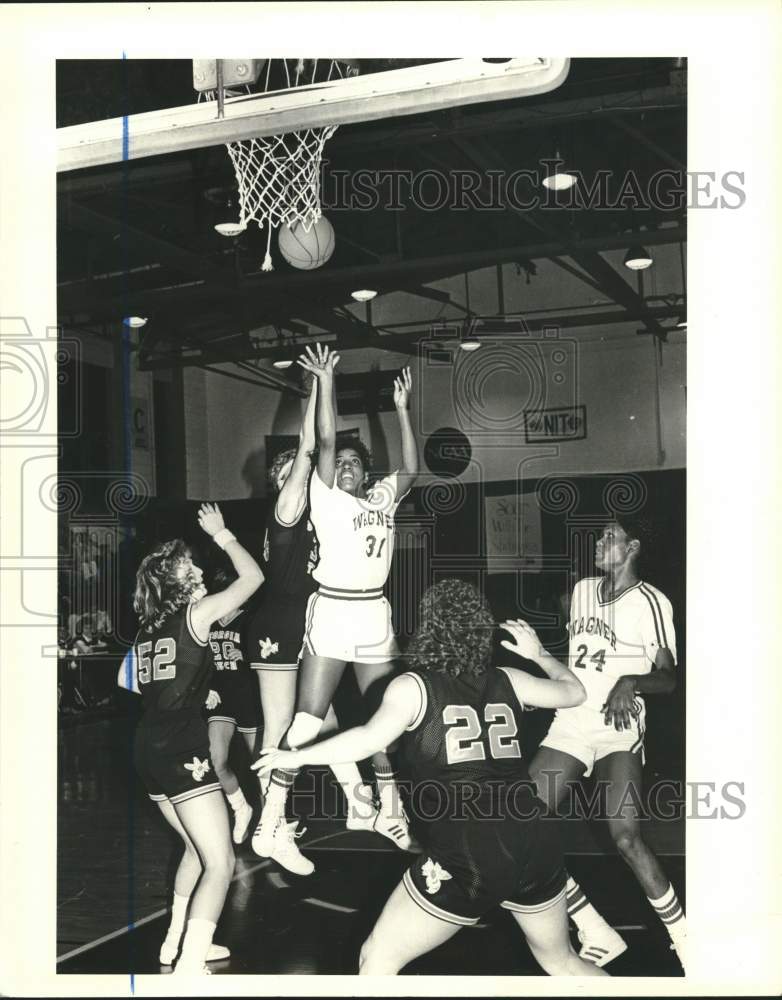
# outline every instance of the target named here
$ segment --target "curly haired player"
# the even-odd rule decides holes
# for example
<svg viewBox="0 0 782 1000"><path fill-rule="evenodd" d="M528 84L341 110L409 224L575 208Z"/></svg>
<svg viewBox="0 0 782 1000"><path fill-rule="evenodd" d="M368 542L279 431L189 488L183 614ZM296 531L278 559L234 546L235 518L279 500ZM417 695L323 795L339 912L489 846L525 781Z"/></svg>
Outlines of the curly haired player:
<svg viewBox="0 0 782 1000"><path fill-rule="evenodd" d="M407 653L411 670L395 678L387 687L380 708L367 724L297 751L271 751L253 766L264 770L367 758L398 738L413 781L413 799L423 823L423 854L415 860L391 895L361 951L359 965L362 975L396 974L413 960L449 940L461 927L472 926L498 904L511 911L539 964L549 975L598 976L606 973L575 955L568 938L564 860L555 836L538 814L541 806L522 761L518 736L524 724L523 706L560 707L579 705L585 691L573 673L542 649L533 630L521 620L501 626L513 637L502 645L515 654L535 660L547 676L544 680L513 668L495 668L491 665L493 622L486 602L474 587L457 580L445 580L429 589L421 602L418 630Z"/></svg>

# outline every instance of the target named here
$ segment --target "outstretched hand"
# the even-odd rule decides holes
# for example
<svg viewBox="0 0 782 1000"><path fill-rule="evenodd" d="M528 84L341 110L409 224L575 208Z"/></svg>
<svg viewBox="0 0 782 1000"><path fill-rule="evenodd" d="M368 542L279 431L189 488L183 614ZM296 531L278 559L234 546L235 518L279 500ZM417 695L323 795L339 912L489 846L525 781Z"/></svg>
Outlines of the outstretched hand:
<svg viewBox="0 0 782 1000"><path fill-rule="evenodd" d="M221 702L221 698L217 691L210 690L204 705L208 711L214 710Z"/></svg>
<svg viewBox="0 0 782 1000"><path fill-rule="evenodd" d="M258 772L259 776L264 775L277 768L294 769L299 767L298 755L296 751L290 750L284 750L276 748L265 748L260 751L261 756L255 763L251 765L251 769Z"/></svg>
<svg viewBox="0 0 782 1000"><path fill-rule="evenodd" d="M395 407L399 410L403 410L408 408L410 395L412 388L412 379L409 367L405 367L400 376L394 379L394 393L393 398Z"/></svg>
<svg viewBox="0 0 782 1000"><path fill-rule="evenodd" d="M539 656L542 648L539 638L534 629L521 619L506 621L499 626L511 635L514 641L502 640L501 645L519 657L534 660Z"/></svg>
<svg viewBox="0 0 782 1000"><path fill-rule="evenodd" d="M300 356L297 363L319 380L333 375L334 370L340 359L339 355L329 350L328 346L317 343L315 352L310 346L305 346L305 353Z"/></svg>
<svg viewBox="0 0 782 1000"><path fill-rule="evenodd" d="M200 508L198 514L199 525L207 534L213 537L215 535L225 527L223 517L218 505L214 504L204 503Z"/></svg>

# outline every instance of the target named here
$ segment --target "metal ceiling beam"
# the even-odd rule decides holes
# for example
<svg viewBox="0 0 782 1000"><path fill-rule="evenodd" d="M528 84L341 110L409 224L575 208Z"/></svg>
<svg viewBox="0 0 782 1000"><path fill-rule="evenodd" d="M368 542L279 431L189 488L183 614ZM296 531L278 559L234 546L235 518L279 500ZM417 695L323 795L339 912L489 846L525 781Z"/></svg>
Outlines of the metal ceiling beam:
<svg viewBox="0 0 782 1000"><path fill-rule="evenodd" d="M571 251L570 256L574 260L596 280L598 284L615 302L643 320L649 331L663 340L667 339L665 331L661 328L652 314L644 305L640 296L598 252L591 251L585 252Z"/></svg>
<svg viewBox="0 0 782 1000"><path fill-rule="evenodd" d="M443 256L402 261L394 264L376 264L296 274L277 272L246 276L242 286L231 291L231 295L242 299L249 308L258 307L258 318L252 320L253 326L263 326L269 322L262 313L268 305L289 302L287 313L295 315L295 298L314 293L330 298L333 304L350 303L350 291L358 287L373 287L382 293L390 293L409 280L417 285L472 270L522 259L538 259L567 255L583 250L625 250L639 240L637 234L623 233L577 240L560 239ZM68 298L61 294L58 301L58 313L63 317L87 315L90 322L115 318L130 304L138 314L153 317L162 309L174 309L179 316L189 307L203 317L210 306L224 312L225 292L205 284L201 285L185 285L180 289L153 290L134 295L129 304L126 296ZM686 226L680 225L644 234L644 244L648 247L686 241Z"/></svg>
<svg viewBox="0 0 782 1000"><path fill-rule="evenodd" d="M456 119L451 118L447 121L415 120L386 128L356 131L340 130L330 142L329 149L339 154L390 145L396 148L415 146L448 140L456 136L468 136L484 134L488 132L558 127L561 123L585 119L596 120L620 110L624 114L679 110L686 108L686 97L671 85L646 89L626 91L592 97L581 97L568 100L526 101L515 107L489 112L467 112Z"/></svg>
<svg viewBox="0 0 782 1000"><path fill-rule="evenodd" d="M303 305L298 303L292 305L289 309L290 314L295 318L310 323L338 336L343 335L350 336L360 333L371 338L377 334L374 327L355 317L348 319L337 314L331 309L312 304Z"/></svg>
<svg viewBox="0 0 782 1000"><path fill-rule="evenodd" d="M603 291L599 283L582 271L558 257L550 257L551 262L587 285L598 291Z"/></svg>
<svg viewBox="0 0 782 1000"><path fill-rule="evenodd" d="M91 233L115 237L118 233L125 245L142 248L156 258L155 262L163 264L192 277L196 276L213 283L235 287L235 272L224 268L216 267L213 259L203 256L128 224L126 220L106 215L75 201L71 201L60 221Z"/></svg>
<svg viewBox="0 0 782 1000"><path fill-rule="evenodd" d="M664 340L666 335L654 318L648 314L641 298L600 254L597 250L570 247L565 253L578 263L613 301L640 317L651 332ZM509 169L503 157L483 139L478 143L460 138L455 144L484 172L496 168ZM505 209L511 212L527 227L531 226L549 237L566 241L568 236L558 227L552 224L550 215L545 215L541 209L524 210L502 198Z"/></svg>
<svg viewBox="0 0 782 1000"><path fill-rule="evenodd" d="M589 313L552 315L527 319L523 317L508 317L508 322L517 321L520 335L522 330L537 332L552 328L571 329L616 325L622 323L636 323L640 318L639 314L616 310ZM201 354L184 357L175 354L169 357L152 358L140 363L141 370L156 370L199 365L205 362L215 364L230 361L270 358L275 357L284 345L274 342L265 347L248 347L246 353L223 354L209 350L208 343ZM400 333L379 336L383 349L395 352L412 354L416 352L420 340L431 339L446 346L445 339L435 336L429 328L419 328ZM677 317L681 314L681 305L666 305L647 309L646 313L656 320ZM362 336L340 338L339 345L342 350L376 347L377 343L370 343ZM300 341L297 346L315 342L318 337L314 336L308 341ZM481 330L478 326L476 336L481 340ZM490 328L483 336L491 338Z"/></svg>
<svg viewBox="0 0 782 1000"><path fill-rule="evenodd" d="M645 133L624 121L622 117L613 114L608 116L612 123L641 144L656 154L659 158L673 167L682 173L686 173L686 168L685 164L647 136Z"/></svg>
<svg viewBox="0 0 782 1000"><path fill-rule="evenodd" d="M250 378L240 374L222 369L210 364L194 362L193 366L209 372L253 385L259 388L270 389L277 391L288 391L292 393L303 397L307 395L303 389L295 384L281 380L284 384L278 384L259 378ZM266 375L271 374L267 372L263 372L258 374Z"/></svg>

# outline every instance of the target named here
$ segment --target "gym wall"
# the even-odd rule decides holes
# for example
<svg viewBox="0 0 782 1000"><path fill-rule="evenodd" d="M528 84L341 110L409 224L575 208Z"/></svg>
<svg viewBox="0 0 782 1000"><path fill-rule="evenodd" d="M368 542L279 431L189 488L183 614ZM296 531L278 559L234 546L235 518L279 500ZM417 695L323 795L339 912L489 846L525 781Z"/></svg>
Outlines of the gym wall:
<svg viewBox="0 0 782 1000"><path fill-rule="evenodd" d="M685 412L686 366L684 336L672 333L662 349L662 363L655 373L656 351L652 336L612 330L564 332L548 340L537 334L515 339L513 351L504 337L474 353L425 351L411 362L421 390L421 407L412 411L421 449L429 435L444 426L461 430L471 442L472 456L462 482L490 482L555 474L579 474L684 468L685 462ZM265 495L266 434L296 434L301 421L300 400L192 368L184 373L188 498L223 500ZM586 437L573 441L545 440L533 445L524 442L524 409L585 407ZM378 469L397 468L401 459L396 414L392 411L339 417L339 427L358 427L373 451ZM379 352L344 353L340 366L341 372L369 371L374 362L387 371L389 384L408 356ZM656 400L659 375L659 408Z"/></svg>

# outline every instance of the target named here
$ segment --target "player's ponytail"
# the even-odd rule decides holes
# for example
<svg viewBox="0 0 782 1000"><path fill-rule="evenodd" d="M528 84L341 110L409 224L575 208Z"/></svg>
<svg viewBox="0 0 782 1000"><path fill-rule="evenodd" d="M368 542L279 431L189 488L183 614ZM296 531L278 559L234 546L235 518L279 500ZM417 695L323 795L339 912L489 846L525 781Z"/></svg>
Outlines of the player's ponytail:
<svg viewBox="0 0 782 1000"><path fill-rule="evenodd" d="M176 575L180 565L191 558L190 550L180 538L164 543L144 558L137 572L133 606L139 618L141 627L149 631L160 626L164 620L188 602L196 584L194 576L189 573L182 577Z"/></svg>

